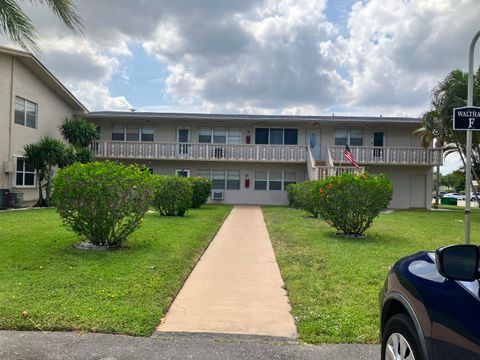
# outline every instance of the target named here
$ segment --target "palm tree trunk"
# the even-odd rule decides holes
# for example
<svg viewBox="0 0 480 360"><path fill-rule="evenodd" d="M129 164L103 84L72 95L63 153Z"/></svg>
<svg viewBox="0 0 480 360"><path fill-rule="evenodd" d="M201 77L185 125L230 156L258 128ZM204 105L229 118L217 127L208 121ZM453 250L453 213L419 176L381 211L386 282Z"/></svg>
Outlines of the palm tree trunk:
<svg viewBox="0 0 480 360"><path fill-rule="evenodd" d="M37 207L41 207L45 206L45 200L43 196L42 183L41 185L42 180L40 175L40 171L36 170L36 174L37 184L39 192L39 197L37 202L35 206Z"/></svg>
<svg viewBox="0 0 480 360"><path fill-rule="evenodd" d="M51 191L52 173L52 165L48 165L47 176L46 196L45 204L47 208L48 206L49 208L51 201Z"/></svg>

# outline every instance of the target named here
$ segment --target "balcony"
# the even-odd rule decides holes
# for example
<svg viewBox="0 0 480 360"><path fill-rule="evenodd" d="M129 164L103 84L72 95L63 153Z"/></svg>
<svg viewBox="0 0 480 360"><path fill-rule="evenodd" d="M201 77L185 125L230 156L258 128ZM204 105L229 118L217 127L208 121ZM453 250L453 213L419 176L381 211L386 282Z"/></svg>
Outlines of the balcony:
<svg viewBox="0 0 480 360"><path fill-rule="evenodd" d="M443 150L434 148L392 147L357 147L351 146L350 149L357 162L362 165L372 164L387 165L413 165L434 166L443 164ZM351 164L344 158L343 154L344 146L331 146L327 148L334 164Z"/></svg>
<svg viewBox="0 0 480 360"><path fill-rule="evenodd" d="M294 145L219 144L179 143L134 142L116 141L109 141L97 140L91 145L96 159L127 159L170 160L190 160L213 161L235 161L258 162L275 162L306 163L306 146Z"/></svg>

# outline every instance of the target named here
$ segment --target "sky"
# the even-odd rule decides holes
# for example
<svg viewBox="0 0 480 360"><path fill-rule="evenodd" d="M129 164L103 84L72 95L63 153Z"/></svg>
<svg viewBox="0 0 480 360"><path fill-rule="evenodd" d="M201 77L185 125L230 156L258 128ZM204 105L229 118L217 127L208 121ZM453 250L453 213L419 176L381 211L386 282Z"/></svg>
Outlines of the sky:
<svg viewBox="0 0 480 360"><path fill-rule="evenodd" d="M85 23L84 35L76 35L66 29L47 8L34 6L27 2L21 4L36 25L41 52L37 56L78 98L90 111L135 109L139 111L266 114L312 115L419 116L430 108L431 89L453 69L466 70L468 49L471 39L479 29L480 0L172 0L73 0ZM448 173L459 166L458 158L447 158L442 173Z"/></svg>

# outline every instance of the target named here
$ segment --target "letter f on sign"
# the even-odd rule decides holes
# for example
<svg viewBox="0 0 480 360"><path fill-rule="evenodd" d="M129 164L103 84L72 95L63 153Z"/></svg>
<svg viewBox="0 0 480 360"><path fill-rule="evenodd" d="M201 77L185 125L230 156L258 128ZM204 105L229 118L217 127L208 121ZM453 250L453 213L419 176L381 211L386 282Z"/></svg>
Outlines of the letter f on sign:
<svg viewBox="0 0 480 360"><path fill-rule="evenodd" d="M469 118L468 121L469 119L469 124L468 129L470 129L474 128L475 118Z"/></svg>

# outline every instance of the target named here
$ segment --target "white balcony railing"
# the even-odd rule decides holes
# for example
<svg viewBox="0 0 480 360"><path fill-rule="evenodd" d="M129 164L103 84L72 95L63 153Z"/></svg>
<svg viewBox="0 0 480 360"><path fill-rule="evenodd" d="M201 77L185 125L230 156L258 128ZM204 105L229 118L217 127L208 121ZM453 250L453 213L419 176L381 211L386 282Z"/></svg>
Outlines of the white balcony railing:
<svg viewBox="0 0 480 360"><path fill-rule="evenodd" d="M92 149L96 158L122 159L146 159L185 160L215 160L273 162L306 162L306 146L292 145L220 144L176 143L136 142L114 141L109 141L97 140L92 145Z"/></svg>
<svg viewBox="0 0 480 360"><path fill-rule="evenodd" d="M430 166L441 165L443 164L443 149L428 148L396 147L357 147L351 146L350 149L354 157L359 164L377 164L400 165L426 165ZM334 163L350 163L344 158L343 154L344 146L330 146L328 149Z"/></svg>

